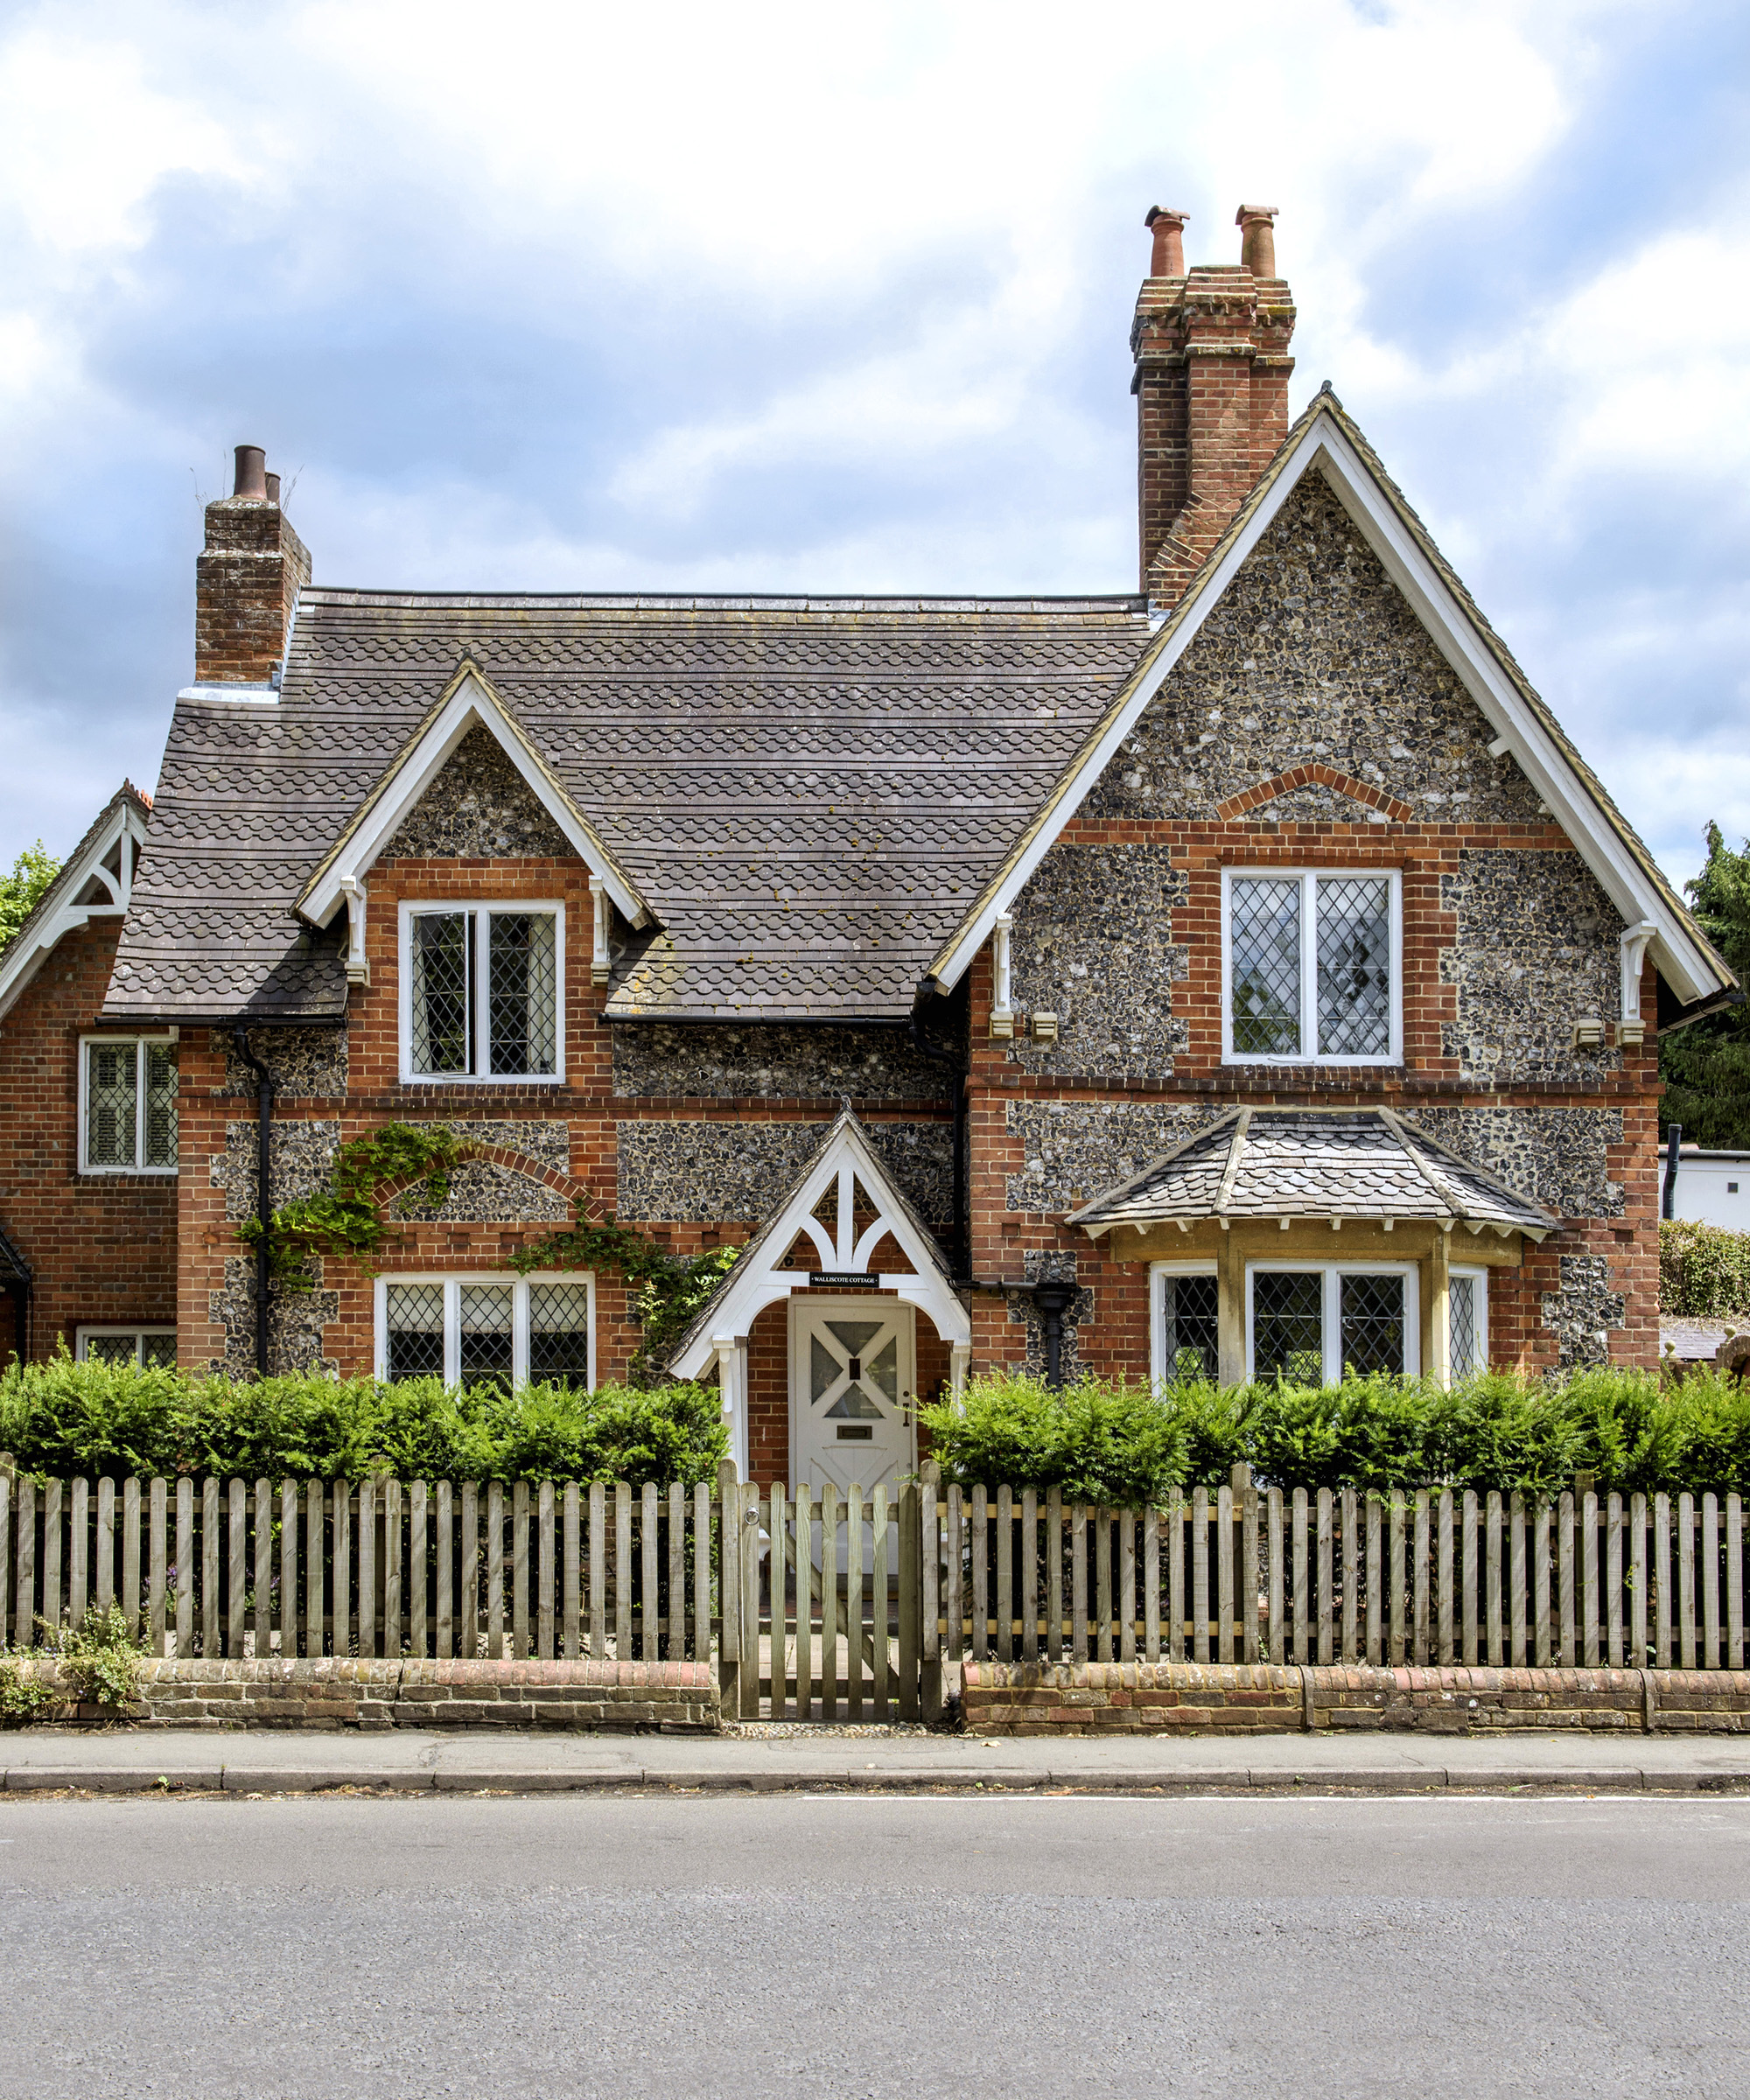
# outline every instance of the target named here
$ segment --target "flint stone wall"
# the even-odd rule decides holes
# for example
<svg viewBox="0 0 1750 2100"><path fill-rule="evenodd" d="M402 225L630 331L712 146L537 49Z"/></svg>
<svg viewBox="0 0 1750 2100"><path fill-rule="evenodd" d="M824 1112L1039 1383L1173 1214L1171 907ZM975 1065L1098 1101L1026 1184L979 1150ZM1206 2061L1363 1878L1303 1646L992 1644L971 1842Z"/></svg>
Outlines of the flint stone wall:
<svg viewBox="0 0 1750 2100"><path fill-rule="evenodd" d="M416 1184L402 1193L389 1206L388 1214L399 1222L431 1223L500 1222L567 1223L573 1210L564 1194L534 1175L493 1161L466 1158L451 1174L445 1202L436 1207L425 1200L423 1185ZM570 1130L564 1121L528 1120L452 1120L445 1125L459 1138L479 1144L519 1152L542 1166L564 1173L570 1166Z"/></svg>
<svg viewBox="0 0 1750 2100"><path fill-rule="evenodd" d="M1540 822L1538 794L1509 756L1490 757L1493 732L1316 470L1296 487L1090 794L1083 811L1091 817L1208 818L1219 802L1303 763L1320 761L1407 802L1422 822ZM1322 809L1319 794L1306 807Z"/></svg>
<svg viewBox="0 0 1750 2100"><path fill-rule="evenodd" d="M349 1072L349 1040L346 1026L257 1027L248 1031L246 1039L252 1053L268 1067L274 1081L276 1100L341 1097L347 1092ZM259 1080L238 1055L228 1035L224 1040L226 1067L221 1095L256 1099Z"/></svg>
<svg viewBox="0 0 1750 2100"><path fill-rule="evenodd" d="M1494 1172L1517 1192L1563 1217L1616 1217L1624 1214L1624 1186L1608 1178L1608 1147L1624 1143L1621 1110L1589 1108L1504 1106L1405 1110L1406 1118L1474 1165Z"/></svg>
<svg viewBox="0 0 1750 2100"><path fill-rule="evenodd" d="M573 846L490 732L478 724L468 732L384 848L381 858L458 858L488 859L523 857L563 858L574 855Z"/></svg>
<svg viewBox="0 0 1750 2100"><path fill-rule="evenodd" d="M1067 1209L1141 1171L1153 1159L1186 1141L1224 1111L1212 1105L1116 1101L1011 1102L1006 1104L1006 1130L1023 1142L1026 1152L1021 1171L1006 1178L1004 1207L1011 1211L1056 1211Z"/></svg>
<svg viewBox="0 0 1750 2100"><path fill-rule="evenodd" d="M821 1122L774 1124L626 1122L617 1124L618 1215L627 1221L704 1223L763 1221L775 1210L831 1127ZM945 1228L952 1212L951 1128L948 1123L875 1122L864 1125L864 1134L898 1186L924 1220Z"/></svg>
<svg viewBox="0 0 1750 2100"><path fill-rule="evenodd" d="M1559 1368L1606 1364L1609 1360L1609 1332L1625 1326L1625 1295L1610 1288L1607 1258L1601 1255L1562 1255L1559 1258L1560 1291L1542 1294L1541 1314L1543 1326L1558 1334Z"/></svg>
<svg viewBox="0 0 1750 2100"><path fill-rule="evenodd" d="M947 1069L921 1056L906 1030L834 1028L807 1026L671 1025L627 1022L612 1029L613 1089L620 1097L681 1096L783 1100L849 1097L938 1102L948 1097Z"/></svg>
<svg viewBox="0 0 1750 2100"><path fill-rule="evenodd" d="M1589 1088L1621 1068L1621 1052L1613 1047L1581 1052L1571 1047L1572 1024L1581 1017L1620 1018L1620 937L1624 922L1577 852L1463 848L1457 873L1441 878L1441 908L1457 914L1457 941L1441 957L1441 980L1458 987L1458 1020L1443 1026L1443 1052L1459 1060L1461 1074L1494 1082L1554 1081Z"/></svg>
<svg viewBox="0 0 1750 2100"><path fill-rule="evenodd" d="M270 1301L269 1322L270 1372L274 1376L316 1372L338 1376L338 1359L323 1354L323 1330L339 1318L339 1292L320 1287L321 1264L314 1264L316 1287L305 1292L291 1292L276 1284ZM208 1292L208 1318L224 1332L223 1354L209 1360L207 1368L215 1375L238 1380L254 1376L256 1366L256 1264L252 1252L243 1251L224 1257L222 1287Z"/></svg>
<svg viewBox="0 0 1750 2100"><path fill-rule="evenodd" d="M1188 1023L1174 1016L1172 985L1187 976L1187 949L1172 940L1172 915L1187 899L1188 878L1172 864L1167 847L1141 844L1087 845L1058 844L1050 850L1015 902L1011 943L1012 1002L1020 1010L1056 1012L1060 1039L1054 1046L1018 1040L1009 1048L1008 1061L1032 1073L1126 1073L1147 1078L1168 1078L1188 1039Z"/></svg>

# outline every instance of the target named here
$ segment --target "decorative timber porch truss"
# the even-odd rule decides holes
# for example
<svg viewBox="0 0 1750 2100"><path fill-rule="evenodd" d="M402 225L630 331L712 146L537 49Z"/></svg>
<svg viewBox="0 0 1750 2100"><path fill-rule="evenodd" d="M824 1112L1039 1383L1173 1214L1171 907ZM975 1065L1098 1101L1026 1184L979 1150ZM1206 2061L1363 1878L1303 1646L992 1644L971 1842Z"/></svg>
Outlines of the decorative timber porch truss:
<svg viewBox="0 0 1750 2100"><path fill-rule="evenodd" d="M861 1275L889 1235L913 1265L911 1270L878 1273L878 1284L928 1315L950 1350L951 1387L956 1395L963 1389L971 1348L970 1321L936 1239L902 1193L870 1144L864 1127L848 1104L830 1127L807 1167L695 1320L670 1357L668 1368L680 1378L701 1378L716 1362L737 1466L745 1477L747 1466L747 1348L751 1326L760 1312L808 1283L810 1271L780 1266L803 1235L819 1257L820 1271L836 1276ZM876 1214L857 1229L858 1186ZM830 1224L816 1214L830 1190L835 1197Z"/></svg>

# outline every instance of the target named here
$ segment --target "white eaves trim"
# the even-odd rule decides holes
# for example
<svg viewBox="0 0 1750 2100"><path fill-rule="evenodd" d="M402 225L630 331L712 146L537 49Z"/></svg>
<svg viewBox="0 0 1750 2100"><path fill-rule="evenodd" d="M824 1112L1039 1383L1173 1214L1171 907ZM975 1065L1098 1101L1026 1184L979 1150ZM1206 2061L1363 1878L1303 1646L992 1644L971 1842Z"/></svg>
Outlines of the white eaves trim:
<svg viewBox="0 0 1750 2100"><path fill-rule="evenodd" d="M1465 608L1414 538L1354 445L1328 410L1311 417L1292 454L1215 567L1198 584L1195 601L1142 670L1092 745L1059 788L1013 864L939 957L931 975L944 992L957 983L1124 743L1303 475L1317 467L1477 705L1537 791L1628 924L1652 923L1651 948L1658 970L1685 1004L1721 990L1719 976L1507 674Z"/></svg>
<svg viewBox="0 0 1750 2100"><path fill-rule="evenodd" d="M0 955L0 1018L10 1010L53 948L67 934L95 919L123 917L130 900L132 882L148 833L146 818L125 794L118 796L108 819L84 844L84 850L60 873L54 886L60 898L40 920L27 927ZM106 864L113 856L117 864L113 868Z"/></svg>
<svg viewBox="0 0 1750 2100"><path fill-rule="evenodd" d="M481 676L467 665L413 745L404 752L335 852L330 854L297 905L299 914L316 925L326 926L374 864L378 856L471 729L479 724L489 732L623 916L634 926L650 921L649 909L581 813L536 760L524 738Z"/></svg>

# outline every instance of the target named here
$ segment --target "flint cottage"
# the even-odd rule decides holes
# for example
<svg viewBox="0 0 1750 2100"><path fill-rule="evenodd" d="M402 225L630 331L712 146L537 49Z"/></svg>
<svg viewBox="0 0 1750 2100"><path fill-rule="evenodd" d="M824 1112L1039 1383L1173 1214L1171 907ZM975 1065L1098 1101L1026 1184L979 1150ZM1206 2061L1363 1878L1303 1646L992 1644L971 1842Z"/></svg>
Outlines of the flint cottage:
<svg viewBox="0 0 1750 2100"><path fill-rule="evenodd" d="M718 1381L744 1478L880 1480L915 1462L909 1403L989 1367L1241 1377L1652 1362L1656 1353L1656 1036L1736 997L1732 978L1328 388L1289 421L1294 304L1274 260L1273 211L1242 208L1238 262L1185 266L1181 214L1159 211L1132 325L1141 543L1136 590L1074 598L821 598L382 592L318 584L258 449L239 447L234 494L206 508L192 683L178 695L156 796L119 792L0 964L0 1348L164 1358L214 1368L599 1379L623 1372L640 1338L625 1275L526 1262L573 1219L618 1218L678 1255L735 1243L744 1251L668 1356L675 1374ZM342 1143L389 1124L444 1124L466 1151L445 1190L388 1189L378 1272L330 1256L299 1294L266 1282L238 1228L267 1207L322 1189Z"/></svg>

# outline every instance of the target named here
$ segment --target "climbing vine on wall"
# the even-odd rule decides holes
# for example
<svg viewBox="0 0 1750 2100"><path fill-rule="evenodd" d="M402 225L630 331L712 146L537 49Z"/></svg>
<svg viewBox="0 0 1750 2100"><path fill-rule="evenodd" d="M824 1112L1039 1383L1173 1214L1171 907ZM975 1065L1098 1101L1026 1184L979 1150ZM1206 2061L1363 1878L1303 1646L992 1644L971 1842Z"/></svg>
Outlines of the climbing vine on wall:
<svg viewBox="0 0 1750 2100"><path fill-rule="evenodd" d="M287 1292L306 1292L313 1288L308 1262L324 1255L352 1260L368 1269L394 1227L381 1214L384 1190L400 1186L418 1185L429 1204L440 1207L448 1196L451 1175L472 1146L447 1125L392 1124L340 1147L326 1187L276 1209L270 1229L270 1268L276 1282ZM641 1327L640 1345L631 1367L634 1384L660 1383L668 1351L740 1255L736 1246L708 1250L690 1257L676 1257L648 1236L609 1217L592 1222L578 1198L574 1223L508 1256L502 1265L521 1273L556 1269L620 1270L633 1288L632 1309ZM260 1221L253 1217L238 1227L238 1237L253 1249L262 1236Z"/></svg>

